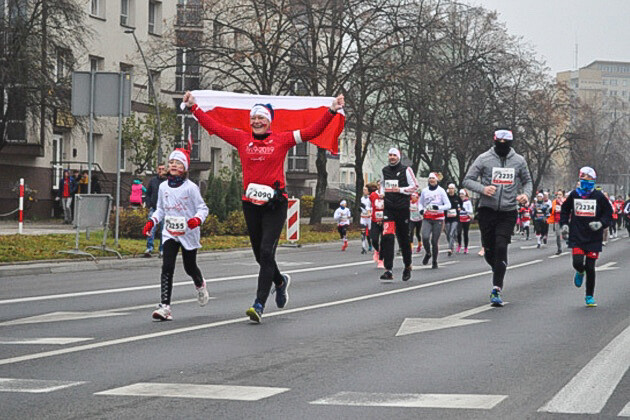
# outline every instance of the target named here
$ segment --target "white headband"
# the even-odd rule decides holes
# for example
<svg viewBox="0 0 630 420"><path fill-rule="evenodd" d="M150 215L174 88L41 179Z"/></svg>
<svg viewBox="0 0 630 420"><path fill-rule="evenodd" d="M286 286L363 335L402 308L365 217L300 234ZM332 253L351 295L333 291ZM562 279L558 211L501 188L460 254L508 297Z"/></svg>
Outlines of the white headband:
<svg viewBox="0 0 630 420"><path fill-rule="evenodd" d="M188 171L189 166L188 159L186 155L186 154L181 151L176 149L171 153L169 157L169 161L172 160L176 160L181 162L184 166L186 171Z"/></svg>
<svg viewBox="0 0 630 420"><path fill-rule="evenodd" d="M502 139L509 140L513 140L513 136L512 131L508 130L498 130L494 132L494 138L495 140Z"/></svg>
<svg viewBox="0 0 630 420"><path fill-rule="evenodd" d="M464 195L468 196L467 191L464 189L460 189L459 192L459 194L464 194Z"/></svg>
<svg viewBox="0 0 630 420"><path fill-rule="evenodd" d="M436 173L435 172L431 172L428 177L429 179L432 178L439 179Z"/></svg>
<svg viewBox="0 0 630 420"><path fill-rule="evenodd" d="M250 113L250 117L252 117L256 115L258 115L262 116L266 118L271 122L272 118L270 110L266 107L262 105L256 105L251 109Z"/></svg>
<svg viewBox="0 0 630 420"><path fill-rule="evenodd" d="M347 204L346 201L347 200L341 200L340 205L345 206Z"/></svg>
<svg viewBox="0 0 630 420"><path fill-rule="evenodd" d="M594 179L596 179L596 173L594 169L590 167L586 166L580 169L579 174L583 174L582 173L586 174L590 176Z"/></svg>

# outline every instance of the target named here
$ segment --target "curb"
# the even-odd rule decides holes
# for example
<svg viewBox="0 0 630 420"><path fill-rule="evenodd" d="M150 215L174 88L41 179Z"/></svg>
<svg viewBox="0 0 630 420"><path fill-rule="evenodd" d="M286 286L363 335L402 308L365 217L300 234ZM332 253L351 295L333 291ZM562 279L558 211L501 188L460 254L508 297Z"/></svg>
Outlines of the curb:
<svg viewBox="0 0 630 420"><path fill-rule="evenodd" d="M34 262L25 262L10 265L0 266L0 279L16 276L96 271L105 270L123 270L131 268L153 267L158 269L161 265L161 259L154 257L150 258L136 257L120 260L113 257L107 257L94 261L89 260ZM226 251L211 251L199 253L197 257L197 262L217 261L240 257L252 259L253 255L251 248L240 248ZM276 253L281 254L289 252L307 252L340 246L338 242L328 242L316 244L306 244L299 247L278 247ZM360 240L353 240L349 243L360 244Z"/></svg>

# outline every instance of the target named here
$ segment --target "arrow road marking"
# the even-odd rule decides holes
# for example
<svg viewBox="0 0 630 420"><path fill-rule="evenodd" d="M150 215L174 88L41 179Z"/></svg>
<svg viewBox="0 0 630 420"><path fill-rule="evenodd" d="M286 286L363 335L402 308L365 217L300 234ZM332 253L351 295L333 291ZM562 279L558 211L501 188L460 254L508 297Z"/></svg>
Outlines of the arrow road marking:
<svg viewBox="0 0 630 420"><path fill-rule="evenodd" d="M618 415L620 417L630 417L630 401L622 410Z"/></svg>
<svg viewBox="0 0 630 420"><path fill-rule="evenodd" d="M0 378L0 392L15 392L38 393L45 393L83 384L86 382L57 381L51 380L16 379L14 378Z"/></svg>
<svg viewBox="0 0 630 420"><path fill-rule="evenodd" d="M488 305L484 305L479 307L464 311L456 314L441 318L406 318L401 325L395 336L400 336L423 332L456 327L481 323L488 322L488 320L467 320L463 318L494 309L494 308Z"/></svg>
<svg viewBox="0 0 630 420"><path fill-rule="evenodd" d="M613 266L617 264L617 262L609 262L605 264L604 264L596 269L597 272L605 271L614 270L618 269L620 267L615 267Z"/></svg>
<svg viewBox="0 0 630 420"><path fill-rule="evenodd" d="M115 345L179 334L249 321L249 317L239 317L210 323L202 324L133 336L114 339L95 343L80 345L68 348L18 356L4 359L0 359L0 365L12 364L94 349L103 348ZM351 303L397 294L410 292L426 288L455 282L484 275L491 274L490 270L459 276L424 284L392 290L345 299L272 312L265 314L265 318L280 316ZM507 267L509 270L532 265L543 261L537 259ZM368 261L367 264L373 264L373 261Z"/></svg>
<svg viewBox="0 0 630 420"><path fill-rule="evenodd" d="M537 411L541 412L576 414L599 414L630 366L630 326L623 331L605 347L583 368L545 405Z"/></svg>

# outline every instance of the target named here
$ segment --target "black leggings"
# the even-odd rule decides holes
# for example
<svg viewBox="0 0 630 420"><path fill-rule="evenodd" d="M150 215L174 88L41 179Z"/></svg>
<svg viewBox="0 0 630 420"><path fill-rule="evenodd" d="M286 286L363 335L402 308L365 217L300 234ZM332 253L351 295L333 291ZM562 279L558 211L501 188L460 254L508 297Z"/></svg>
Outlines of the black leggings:
<svg viewBox="0 0 630 420"><path fill-rule="evenodd" d="M503 289L503 282L508 263L508 246L511 241L511 235L516 221L517 215L517 211L496 211L487 207L480 207L478 213L479 226L481 234L481 239L484 250L484 257L487 263L492 267L493 275L493 286Z"/></svg>
<svg viewBox="0 0 630 420"><path fill-rule="evenodd" d="M260 266L256 301L264 306L270 293L272 283L278 286L282 285L283 279L275 260L275 254L278 243L287 216L288 200L282 199L272 207L268 205L259 206L243 200L243 209L251 244L256 260Z"/></svg>
<svg viewBox="0 0 630 420"><path fill-rule="evenodd" d="M586 296L594 296L595 280L595 271L596 259L586 257L585 255L573 255L573 266L577 271L582 273L586 272Z"/></svg>
<svg viewBox="0 0 630 420"><path fill-rule="evenodd" d="M345 239L347 235L347 231L348 225L338 225L337 229L340 235L340 239Z"/></svg>
<svg viewBox="0 0 630 420"><path fill-rule="evenodd" d="M176 259L178 252L181 246L183 262L185 271L193 280L196 287L201 287L203 284L203 276L196 262L197 249L187 250L182 247L180 242L173 239L168 239L163 245L163 257L161 277L161 304L170 305L173 285L173 276L175 268Z"/></svg>
<svg viewBox="0 0 630 420"><path fill-rule="evenodd" d="M463 233L464 243L464 247L468 249L469 239L469 234L470 222L461 222L460 220L458 227L457 234L457 238L458 246L461 246L462 242L462 231Z"/></svg>
<svg viewBox="0 0 630 420"><path fill-rule="evenodd" d="M422 220L414 221L410 220L409 225L409 241L412 245L413 243L414 232L417 239L418 243L421 243L422 239L421 238L421 234Z"/></svg>
<svg viewBox="0 0 630 420"><path fill-rule="evenodd" d="M379 223L372 221L371 227L369 232L369 236L371 240L372 245L375 251L379 252L379 259L382 260L383 256L381 252L379 247L381 242L382 231L383 231L382 223Z"/></svg>

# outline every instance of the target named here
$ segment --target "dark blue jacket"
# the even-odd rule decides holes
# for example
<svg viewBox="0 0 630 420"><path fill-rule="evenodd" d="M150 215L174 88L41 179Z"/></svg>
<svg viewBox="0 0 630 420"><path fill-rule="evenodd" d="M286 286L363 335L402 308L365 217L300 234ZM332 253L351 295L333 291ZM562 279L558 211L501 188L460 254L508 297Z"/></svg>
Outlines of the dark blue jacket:
<svg viewBox="0 0 630 420"><path fill-rule="evenodd" d="M77 193L78 185L75 180L74 177L70 176L68 177L69 183L69 193L71 197L76 191ZM65 177L64 179L63 175L59 182L57 195L59 196L57 197L63 198L64 183Z"/></svg>

